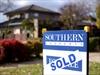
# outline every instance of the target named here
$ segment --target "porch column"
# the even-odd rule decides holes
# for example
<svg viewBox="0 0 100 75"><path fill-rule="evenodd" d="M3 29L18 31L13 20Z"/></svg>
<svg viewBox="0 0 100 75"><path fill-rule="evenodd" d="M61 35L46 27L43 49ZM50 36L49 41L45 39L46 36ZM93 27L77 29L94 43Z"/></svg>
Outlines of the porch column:
<svg viewBox="0 0 100 75"><path fill-rule="evenodd" d="M34 38L38 38L38 28L39 30L38 23L38 13L35 13L34 16L34 27L35 29L34 34Z"/></svg>
<svg viewBox="0 0 100 75"><path fill-rule="evenodd" d="M16 41L17 40L21 40L21 33L20 28L15 28L13 33L14 33Z"/></svg>

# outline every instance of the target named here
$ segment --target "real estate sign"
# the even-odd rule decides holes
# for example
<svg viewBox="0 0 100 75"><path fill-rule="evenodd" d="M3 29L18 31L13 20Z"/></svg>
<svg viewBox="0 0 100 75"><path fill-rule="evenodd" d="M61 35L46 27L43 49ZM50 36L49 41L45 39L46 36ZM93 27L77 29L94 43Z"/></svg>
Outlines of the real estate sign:
<svg viewBox="0 0 100 75"><path fill-rule="evenodd" d="M87 73L87 33L85 31L79 30L69 30L67 31L49 31L45 33L44 32L43 39L43 61L44 71L44 75L86 75Z"/></svg>

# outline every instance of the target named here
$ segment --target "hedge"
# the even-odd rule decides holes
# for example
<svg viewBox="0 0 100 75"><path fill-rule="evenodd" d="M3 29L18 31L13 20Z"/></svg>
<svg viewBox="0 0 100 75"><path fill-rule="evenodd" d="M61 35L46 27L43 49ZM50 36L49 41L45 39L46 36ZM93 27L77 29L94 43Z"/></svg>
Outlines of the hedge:
<svg viewBox="0 0 100 75"><path fill-rule="evenodd" d="M89 51L92 52L100 52L100 37L90 37L89 40Z"/></svg>
<svg viewBox="0 0 100 75"><path fill-rule="evenodd" d="M3 56L5 56L4 60L8 62L11 61L21 61L28 60L31 54L29 51L27 46L20 42L14 39L6 39L4 40L0 40L0 44L4 49L4 51ZM3 49L1 49L2 50L3 52Z"/></svg>
<svg viewBox="0 0 100 75"><path fill-rule="evenodd" d="M0 46L0 61L2 61L4 60L5 56L5 51L4 47ZM0 63L1 63L2 62L0 62Z"/></svg>
<svg viewBox="0 0 100 75"><path fill-rule="evenodd" d="M33 40L28 40L26 45L27 45L29 50L35 55L37 56L35 57L40 57L40 52L41 54L43 50L42 45L42 41L39 39L35 39Z"/></svg>

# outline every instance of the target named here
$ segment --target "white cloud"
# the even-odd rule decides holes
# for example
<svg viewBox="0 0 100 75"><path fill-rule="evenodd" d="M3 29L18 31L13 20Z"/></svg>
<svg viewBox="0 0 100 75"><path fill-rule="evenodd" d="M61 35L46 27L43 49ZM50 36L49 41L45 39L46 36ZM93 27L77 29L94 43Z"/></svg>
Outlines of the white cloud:
<svg viewBox="0 0 100 75"><path fill-rule="evenodd" d="M19 0L21 1L17 0L17 2L16 0L14 4L19 6L23 6L28 4L28 1L26 0Z"/></svg>

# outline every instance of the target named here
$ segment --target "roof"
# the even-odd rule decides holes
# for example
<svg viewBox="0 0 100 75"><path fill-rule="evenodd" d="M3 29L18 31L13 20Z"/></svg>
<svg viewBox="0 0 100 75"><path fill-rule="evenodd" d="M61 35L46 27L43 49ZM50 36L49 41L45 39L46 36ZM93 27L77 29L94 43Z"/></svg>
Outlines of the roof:
<svg viewBox="0 0 100 75"><path fill-rule="evenodd" d="M5 21L5 22L0 23L0 28L3 27L7 26L8 22L9 21Z"/></svg>
<svg viewBox="0 0 100 75"><path fill-rule="evenodd" d="M56 14L60 14L60 13L53 11L49 9L45 8L35 5L28 5L23 7L10 11L9 11L4 14L8 15L9 14L20 13L32 11L41 12L51 13Z"/></svg>
<svg viewBox="0 0 100 75"><path fill-rule="evenodd" d="M0 28L3 27L5 27L9 25L7 24L10 24L9 27L10 26L15 26L17 25L12 25L11 24L16 23L19 23L23 21L23 19L19 19L15 18L16 19L10 19L12 20L5 21L1 23L0 24ZM18 25L19 25L20 24L18 24Z"/></svg>

